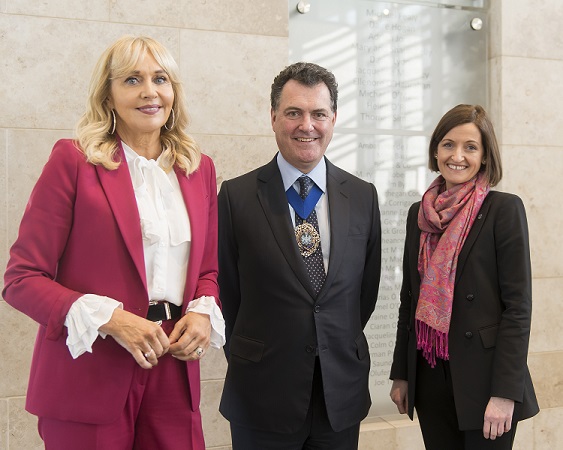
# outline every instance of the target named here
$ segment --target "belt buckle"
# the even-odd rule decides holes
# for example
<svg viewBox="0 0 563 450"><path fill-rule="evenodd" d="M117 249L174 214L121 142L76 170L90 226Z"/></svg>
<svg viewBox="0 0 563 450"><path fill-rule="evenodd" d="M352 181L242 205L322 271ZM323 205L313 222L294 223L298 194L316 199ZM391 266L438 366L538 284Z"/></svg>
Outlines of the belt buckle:
<svg viewBox="0 0 563 450"><path fill-rule="evenodd" d="M161 303L165 304L164 305L166 317L166 320L169 320L171 318L171 314L170 309L168 302L165 301ZM157 305L162 302L160 302L156 300L149 300L149 307ZM163 322L162 320L160 320L153 322L155 323L160 326L161 326Z"/></svg>
<svg viewBox="0 0 563 450"><path fill-rule="evenodd" d="M166 316L166 320L170 320L172 318L171 313L170 306L169 302L165 301L163 302Z"/></svg>

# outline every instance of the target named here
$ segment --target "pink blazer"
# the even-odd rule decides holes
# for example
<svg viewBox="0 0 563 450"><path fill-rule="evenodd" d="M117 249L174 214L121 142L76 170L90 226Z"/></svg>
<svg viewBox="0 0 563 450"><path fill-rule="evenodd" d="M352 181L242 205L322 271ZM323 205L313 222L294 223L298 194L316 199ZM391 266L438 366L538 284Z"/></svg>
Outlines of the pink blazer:
<svg viewBox="0 0 563 450"><path fill-rule="evenodd" d="M67 332L63 322L72 303L85 293L104 295L123 302L124 309L145 318L148 307L148 300L140 221L125 155L120 148L121 164L117 170L110 171L87 162L72 140L60 140L56 144L31 195L20 226L19 235L10 252L3 295L7 302L39 323L39 328L33 355L27 396L26 409L33 414L57 419L99 424L113 422L124 407L136 363L131 355L110 337L95 340L92 354L86 353L73 360L66 345ZM210 158L203 154L200 168L188 177L175 166L190 220L192 237L184 298L184 310L190 300L205 295L214 296L219 304L217 277L217 214L215 169ZM199 408L200 394L199 362L187 362L186 367L194 412Z"/></svg>

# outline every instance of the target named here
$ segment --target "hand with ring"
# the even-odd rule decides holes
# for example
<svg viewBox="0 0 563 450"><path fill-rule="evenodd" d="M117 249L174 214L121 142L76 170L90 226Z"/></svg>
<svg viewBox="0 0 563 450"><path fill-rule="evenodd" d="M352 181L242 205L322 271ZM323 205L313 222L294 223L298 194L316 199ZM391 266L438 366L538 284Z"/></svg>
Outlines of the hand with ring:
<svg viewBox="0 0 563 450"><path fill-rule="evenodd" d="M100 327L99 330L113 337L116 342L127 350L133 357L139 366L145 369L150 369L158 364L158 358L168 352L170 344L168 337L161 327L157 323L153 322L127 311L118 308L113 311L111 319L105 324Z"/></svg>
<svg viewBox="0 0 563 450"><path fill-rule="evenodd" d="M153 366L157 365L158 363L158 356L152 347L151 347L149 351L143 353L143 355L147 362Z"/></svg>
<svg viewBox="0 0 563 450"><path fill-rule="evenodd" d="M200 360L210 344L211 325L209 315L192 312L187 312L175 325L173 330L169 336L170 344L169 353L174 357L183 361L193 361Z"/></svg>

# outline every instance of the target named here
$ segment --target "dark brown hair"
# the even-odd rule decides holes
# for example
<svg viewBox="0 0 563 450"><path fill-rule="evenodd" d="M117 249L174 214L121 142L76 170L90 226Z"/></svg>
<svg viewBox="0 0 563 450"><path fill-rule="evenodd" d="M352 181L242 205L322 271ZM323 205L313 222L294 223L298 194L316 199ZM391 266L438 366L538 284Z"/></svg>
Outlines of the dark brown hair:
<svg viewBox="0 0 563 450"><path fill-rule="evenodd" d="M325 84L329 90L331 101L331 108L332 112L337 112L338 89L338 85L334 76L330 71L314 63L302 62L298 62L286 67L276 76L271 87L271 107L275 112L279 104L282 90L285 84L290 80L294 80L308 87L313 87L321 83Z"/></svg>

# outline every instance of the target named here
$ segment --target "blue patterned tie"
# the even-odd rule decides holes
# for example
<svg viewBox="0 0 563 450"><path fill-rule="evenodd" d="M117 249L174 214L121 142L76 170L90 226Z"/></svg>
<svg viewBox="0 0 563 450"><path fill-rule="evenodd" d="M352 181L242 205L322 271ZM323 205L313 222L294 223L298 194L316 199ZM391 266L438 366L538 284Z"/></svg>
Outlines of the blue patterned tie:
<svg viewBox="0 0 563 450"><path fill-rule="evenodd" d="M315 252L309 256L303 256L304 261L312 284L316 293L318 294L324 283L326 276L323 262L323 258L321 245L319 241L319 245ZM310 177L306 176L302 176L298 179L300 187L299 195L304 200L308 195L310 190L314 184ZM308 218L304 220L296 214L295 219L296 226L301 225L304 221L312 225L318 233L319 231L317 216L314 208Z"/></svg>

